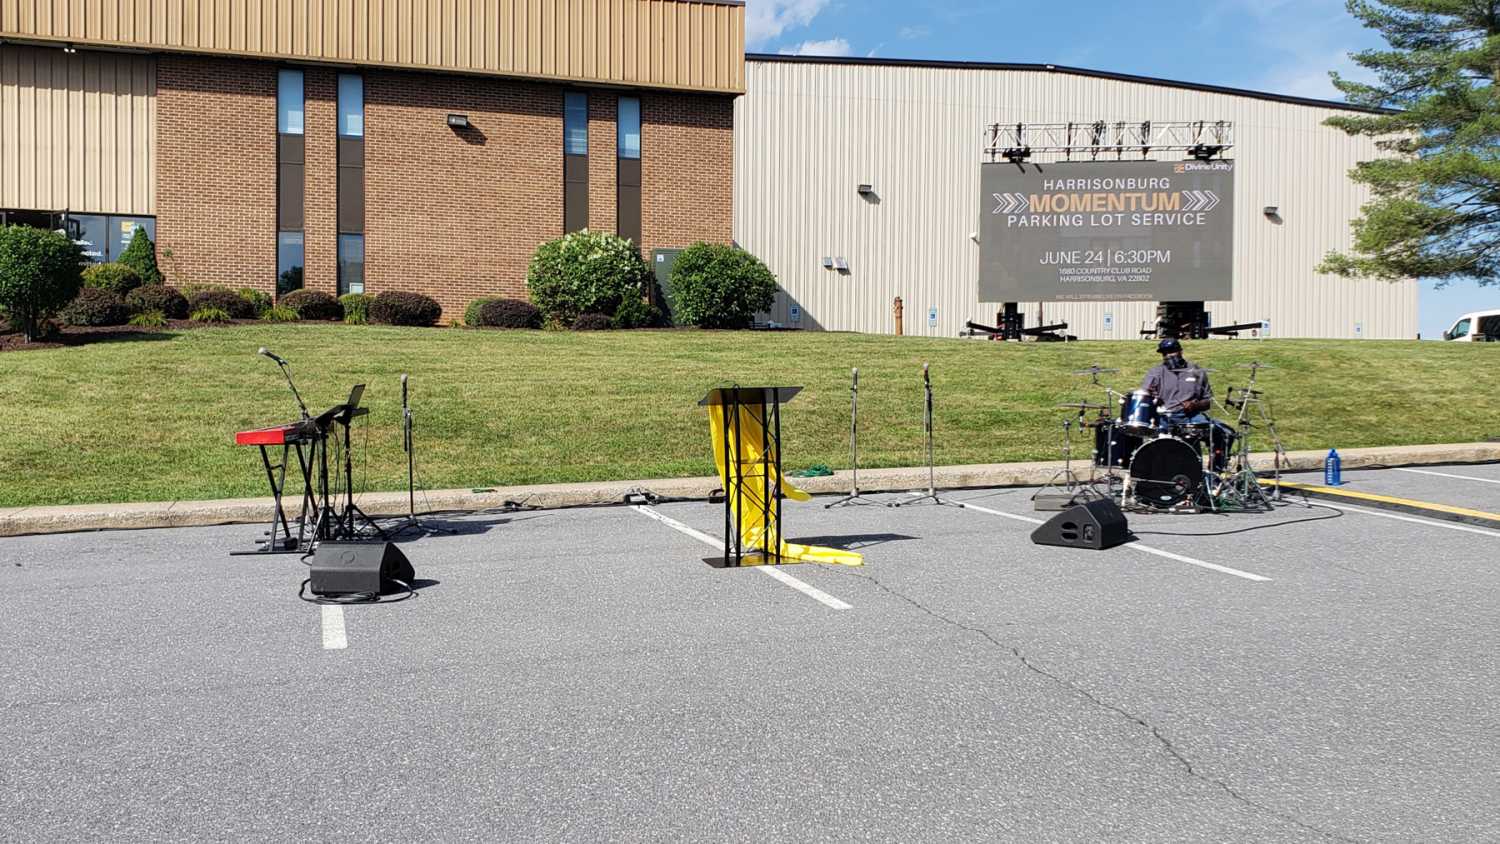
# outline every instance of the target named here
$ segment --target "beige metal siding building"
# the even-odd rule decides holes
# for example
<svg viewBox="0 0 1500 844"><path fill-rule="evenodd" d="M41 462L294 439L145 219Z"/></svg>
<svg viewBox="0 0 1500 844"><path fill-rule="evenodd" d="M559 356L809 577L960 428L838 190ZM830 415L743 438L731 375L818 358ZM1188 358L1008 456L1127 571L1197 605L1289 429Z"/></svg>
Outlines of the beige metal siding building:
<svg viewBox="0 0 1500 844"><path fill-rule="evenodd" d="M1206 303L1216 325L1268 320L1276 337L1413 338L1418 330L1416 282L1353 281L1317 274L1314 269L1325 254L1350 243L1350 223L1369 194L1346 176L1355 163L1379 155L1373 143L1322 125L1338 105L1182 84L1040 67L751 56L747 63L747 94L735 104L735 240L765 260L784 286L772 319L804 328L893 334L892 300L903 298L905 334L955 337L969 320L992 325L1003 303L978 301L980 166L990 124L1230 120L1236 127L1234 300ZM1128 339L1156 320L1154 303L1022 303L1028 325L1066 320L1071 334L1090 339ZM824 268L824 258L844 259L848 272ZM1262 213L1267 205L1280 208L1279 220ZM874 186L869 197L856 192L861 183Z"/></svg>

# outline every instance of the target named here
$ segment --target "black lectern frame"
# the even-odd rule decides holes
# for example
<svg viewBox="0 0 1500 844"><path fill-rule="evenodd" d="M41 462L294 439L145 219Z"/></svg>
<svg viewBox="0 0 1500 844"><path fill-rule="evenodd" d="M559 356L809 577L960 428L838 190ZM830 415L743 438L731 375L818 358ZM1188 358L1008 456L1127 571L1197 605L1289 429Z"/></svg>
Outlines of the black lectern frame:
<svg viewBox="0 0 1500 844"><path fill-rule="evenodd" d="M761 496L760 505L763 530L760 554L766 561L774 564L781 559L783 486L782 467L781 405L801 392L802 387L762 387L744 388L737 386L713 389L698 403L702 408L717 405L724 407L724 420L721 432L725 480L724 551L722 556L704 559L711 565L724 568L741 567L746 556L739 526L744 514L745 498L744 493L749 482L757 478L764 479L768 494ZM741 410L759 408L762 437L760 458L756 467L760 473L748 472L740 450L731 446L740 442L742 433Z"/></svg>

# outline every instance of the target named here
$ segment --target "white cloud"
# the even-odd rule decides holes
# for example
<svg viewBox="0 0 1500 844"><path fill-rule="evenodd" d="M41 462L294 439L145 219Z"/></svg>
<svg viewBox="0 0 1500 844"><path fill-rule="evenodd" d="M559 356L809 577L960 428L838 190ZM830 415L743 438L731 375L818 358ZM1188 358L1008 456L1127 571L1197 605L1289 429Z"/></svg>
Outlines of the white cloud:
<svg viewBox="0 0 1500 844"><path fill-rule="evenodd" d="M779 52L784 55L815 56L849 56L851 52L851 44L845 39L839 38L824 40L809 40L793 46L780 48Z"/></svg>
<svg viewBox="0 0 1500 844"><path fill-rule="evenodd" d="M808 26L828 4L830 0L748 0L746 11L746 44L753 49L762 47L768 42L780 37L787 29Z"/></svg>
<svg viewBox="0 0 1500 844"><path fill-rule="evenodd" d="M904 40L915 40L928 38L932 35L932 31L930 27L926 25L918 25L916 26L902 26L898 32L899 37Z"/></svg>

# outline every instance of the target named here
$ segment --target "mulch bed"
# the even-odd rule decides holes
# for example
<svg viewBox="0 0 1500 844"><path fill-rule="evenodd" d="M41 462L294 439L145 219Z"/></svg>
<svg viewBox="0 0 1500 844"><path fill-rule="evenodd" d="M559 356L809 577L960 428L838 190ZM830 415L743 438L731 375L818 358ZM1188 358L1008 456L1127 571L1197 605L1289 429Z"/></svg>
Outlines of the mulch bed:
<svg viewBox="0 0 1500 844"><path fill-rule="evenodd" d="M58 334L50 338L27 343L23 334L17 333L0 334L0 352L54 349L87 345L93 343L158 339L143 335L161 335L186 330L198 330L230 325L250 324L256 320L236 320L221 324L206 324L183 320L170 320L166 325L157 327L128 326L82 327L69 326L61 328Z"/></svg>

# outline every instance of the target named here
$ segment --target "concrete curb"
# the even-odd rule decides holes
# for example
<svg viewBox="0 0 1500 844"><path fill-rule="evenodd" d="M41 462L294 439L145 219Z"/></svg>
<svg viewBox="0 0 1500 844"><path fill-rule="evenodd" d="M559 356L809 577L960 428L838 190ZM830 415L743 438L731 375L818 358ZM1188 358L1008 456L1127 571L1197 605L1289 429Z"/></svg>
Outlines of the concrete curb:
<svg viewBox="0 0 1500 844"><path fill-rule="evenodd" d="M261 523L269 521L272 498L0 508L0 537L102 530ZM506 487L475 491L468 489L430 491L419 495L418 502L426 511L470 513L501 509L510 501L542 509L553 509L620 504L631 491L647 490L664 498L704 499L719 486L716 478L668 479ZM1472 443L1351 449L1341 453L1344 468L1409 465L1427 465L1500 461L1500 443ZM942 489L1039 486L1048 482L1064 465L1059 461L938 467L935 471L936 485ZM860 491L870 493L926 489L928 478L926 467L861 470ZM401 516L408 511L405 491L361 494L357 499L362 510L374 517ZM830 477L792 479L797 486L813 494L847 493L851 484L850 472L842 471ZM1325 451L1291 452L1284 470L1305 471L1321 469ZM1270 454L1255 455L1256 468L1271 469Z"/></svg>

